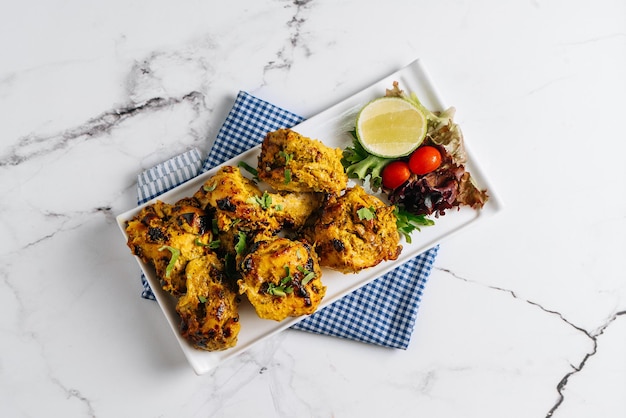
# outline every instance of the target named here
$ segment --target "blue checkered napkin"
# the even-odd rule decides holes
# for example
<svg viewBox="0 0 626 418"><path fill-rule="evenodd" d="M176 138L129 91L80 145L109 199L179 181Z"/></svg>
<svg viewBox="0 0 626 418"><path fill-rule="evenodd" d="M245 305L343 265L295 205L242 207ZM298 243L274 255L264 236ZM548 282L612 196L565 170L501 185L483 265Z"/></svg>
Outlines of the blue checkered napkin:
<svg viewBox="0 0 626 418"><path fill-rule="evenodd" d="M390 347L406 349L408 347L423 292L438 250L438 245L418 256L336 302L320 310L291 328Z"/></svg>
<svg viewBox="0 0 626 418"><path fill-rule="evenodd" d="M152 168L141 173L138 177L137 189L138 195L138 206L183 183L188 180L192 179L198 175L202 160L198 149L192 149Z"/></svg>
<svg viewBox="0 0 626 418"><path fill-rule="evenodd" d="M261 143L268 132L293 126L303 121L304 118L255 97L245 92L239 92L234 105L219 131L214 144L202 167L203 172L208 170L224 162Z"/></svg>
<svg viewBox="0 0 626 418"><path fill-rule="evenodd" d="M383 346L404 349L408 346L414 326L421 297L439 247L434 247L361 288L299 322L292 328L310 332L376 344ZM213 167L259 144L267 132L289 127L301 122L303 118L244 92L240 92L217 136L211 151L198 170L201 160L197 151L189 151L143 173L138 178L138 192L140 204ZM155 299L146 279L142 274L143 291L142 298Z"/></svg>

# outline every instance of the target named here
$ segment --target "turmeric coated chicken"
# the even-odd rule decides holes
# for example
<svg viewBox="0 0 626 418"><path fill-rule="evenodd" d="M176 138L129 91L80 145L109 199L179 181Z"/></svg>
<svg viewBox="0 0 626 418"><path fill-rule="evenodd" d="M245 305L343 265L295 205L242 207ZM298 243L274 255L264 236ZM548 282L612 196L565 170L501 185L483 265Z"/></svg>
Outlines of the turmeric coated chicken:
<svg viewBox="0 0 626 418"><path fill-rule="evenodd" d="M323 206L318 217L309 229L305 230L304 235L309 242L313 242L320 259L320 266L327 267L346 273L356 272L376 265L385 260L396 260L403 248L399 244L400 237L397 228L396 219L393 206L388 206L378 198L369 194L360 185L346 190L342 196L331 195Z"/></svg>
<svg viewBox="0 0 626 418"><path fill-rule="evenodd" d="M132 253L136 255L146 263L155 267L156 273L164 290L176 296L184 294L186 290L185 266L189 260L205 255L209 251L208 246L212 239L211 222L204 210L200 209L197 200L188 198L180 201L173 205L158 201L142 209L134 218L127 222L126 230L128 237L127 243Z"/></svg>
<svg viewBox="0 0 626 418"><path fill-rule="evenodd" d="M238 282L241 294L245 294L260 318L269 319L280 321L288 317L300 316L314 313L325 294L326 288L321 281L322 274L316 253L308 243L300 241L294 241L281 237L272 240L256 242L253 247L243 260L240 267L242 277Z"/></svg>
<svg viewBox="0 0 626 418"><path fill-rule="evenodd" d="M280 230L280 224L276 218L269 216L266 212L272 205L263 204L262 198L263 194L253 182L242 175L237 167L225 166L205 182L203 186L193 195L207 211L214 211L218 229L222 231L228 231L236 225L247 230L267 230L271 232Z"/></svg>
<svg viewBox="0 0 626 418"><path fill-rule="evenodd" d="M194 347L210 351L223 350L235 346L240 328L237 298L237 293L227 282L224 272L224 266L216 254L212 253L189 261L185 270L187 293L178 299L176 310L180 316L181 320L180 330L183 337L187 339Z"/></svg>
<svg viewBox="0 0 626 418"><path fill-rule="evenodd" d="M346 188L348 179L341 163L342 151L338 148L329 148L319 141L305 137L289 129L281 129L267 134L263 142L258 160L258 177L277 190L284 191L309 192L319 192L339 194Z"/></svg>
<svg viewBox="0 0 626 418"><path fill-rule="evenodd" d="M237 306L237 292L224 279L224 266L212 249L214 242L211 227L212 221L195 198L185 198L172 205L159 201L145 207L127 223L128 245L132 252L148 264L153 266L163 289L178 298L176 309L181 318L181 335L197 348L213 351L225 349L235 345L239 331L239 318Z"/></svg>
<svg viewBox="0 0 626 418"><path fill-rule="evenodd" d="M284 228L298 229L303 225L313 211L319 207L322 201L322 195L313 193L301 193L282 195L275 193L262 192L253 181L243 176L239 168L231 166L224 166L213 176L193 195L207 211L214 210L217 223L217 228L221 231L227 231L236 226L239 230L250 231L266 231L271 234L275 233Z"/></svg>
<svg viewBox="0 0 626 418"><path fill-rule="evenodd" d="M386 260L396 260L401 250L394 209L358 186L347 189L348 178L341 163L342 150L328 148L320 142L287 129L267 133L258 160L258 180L266 182L275 192L263 190L235 166L224 166L211 176L193 196L171 204L158 201L146 206L126 224L127 244L131 252L153 267L163 289L175 297L181 335L198 349L213 351L235 346L240 328L238 306L240 295L245 295L260 318L278 321L315 312L327 292L322 282L322 266L346 273L357 272Z"/></svg>

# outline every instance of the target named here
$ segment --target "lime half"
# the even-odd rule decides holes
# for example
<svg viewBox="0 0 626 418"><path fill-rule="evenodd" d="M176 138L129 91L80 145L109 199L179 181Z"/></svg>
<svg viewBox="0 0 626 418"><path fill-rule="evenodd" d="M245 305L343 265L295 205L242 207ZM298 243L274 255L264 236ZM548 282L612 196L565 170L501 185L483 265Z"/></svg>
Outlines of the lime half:
<svg viewBox="0 0 626 418"><path fill-rule="evenodd" d="M374 100L365 105L358 114L356 124L356 131L357 137L362 146L370 153L380 157L391 158L406 156L418 147L424 139L427 131L427 119L420 109L405 99L397 97L383 97Z"/></svg>

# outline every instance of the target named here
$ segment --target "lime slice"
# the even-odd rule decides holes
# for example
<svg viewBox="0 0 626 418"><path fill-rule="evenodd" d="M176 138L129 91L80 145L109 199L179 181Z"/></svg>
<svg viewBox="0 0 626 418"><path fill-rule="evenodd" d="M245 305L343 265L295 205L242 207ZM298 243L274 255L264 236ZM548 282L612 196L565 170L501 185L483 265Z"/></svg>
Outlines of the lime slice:
<svg viewBox="0 0 626 418"><path fill-rule="evenodd" d="M362 146L370 153L380 157L391 158L406 156L418 147L424 139L427 131L427 119L420 109L405 99L397 97L383 97L374 100L365 105L357 117L356 126L357 137Z"/></svg>

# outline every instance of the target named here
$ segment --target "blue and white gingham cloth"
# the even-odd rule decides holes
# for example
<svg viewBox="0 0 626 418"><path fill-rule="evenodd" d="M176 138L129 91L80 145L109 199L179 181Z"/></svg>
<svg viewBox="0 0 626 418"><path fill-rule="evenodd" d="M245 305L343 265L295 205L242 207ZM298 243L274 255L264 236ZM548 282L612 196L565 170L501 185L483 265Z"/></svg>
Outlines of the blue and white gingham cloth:
<svg viewBox="0 0 626 418"><path fill-rule="evenodd" d="M422 295L438 250L437 245L370 283L297 323L292 328L304 331L360 341L388 347L406 349L409 345ZM184 153L141 173L138 177L138 204L142 204L225 161L259 144L268 132L294 126L305 119L242 91L238 95L233 106L219 132L210 153L204 161L196 148ZM143 291L141 297L154 300L154 296L146 279L142 274Z"/></svg>

